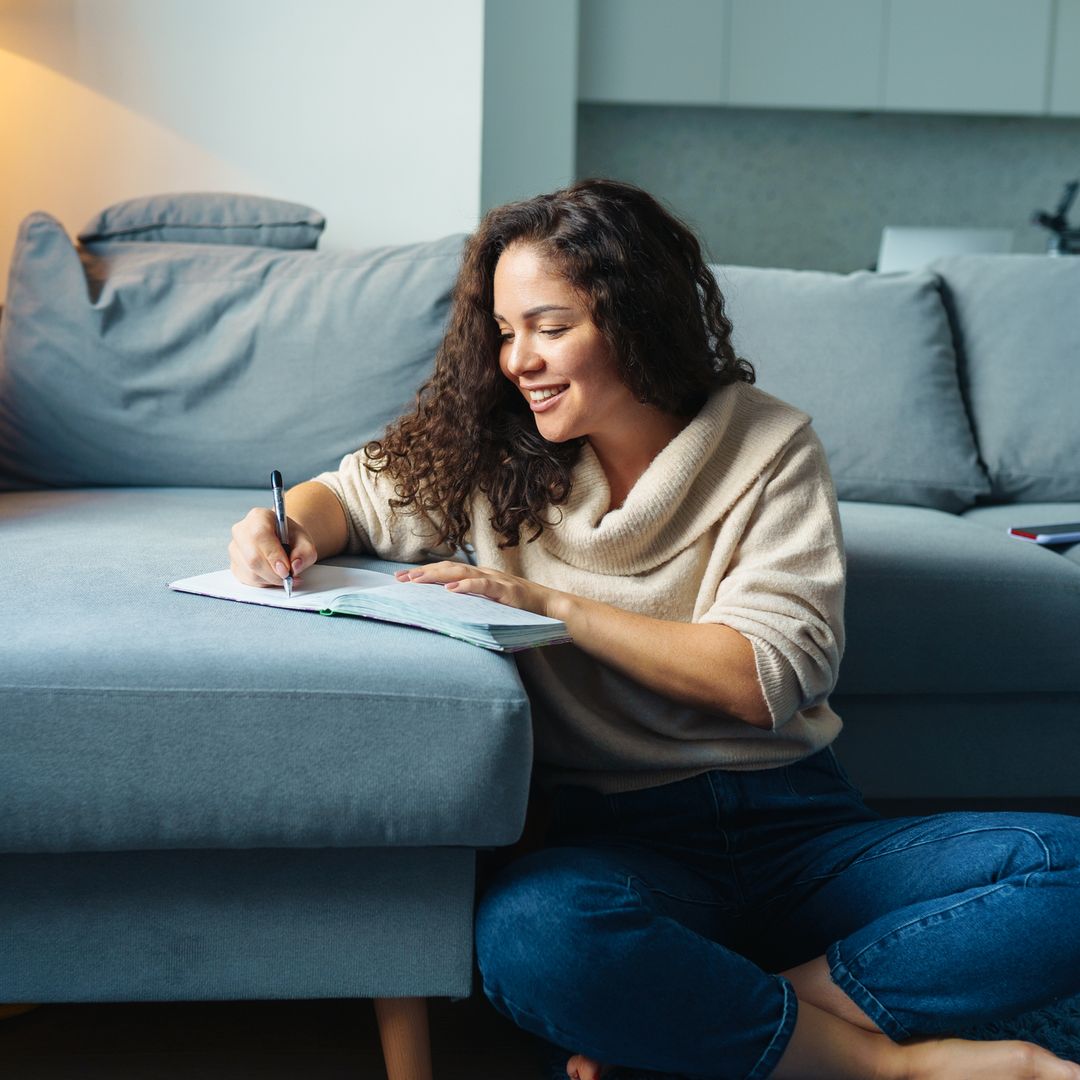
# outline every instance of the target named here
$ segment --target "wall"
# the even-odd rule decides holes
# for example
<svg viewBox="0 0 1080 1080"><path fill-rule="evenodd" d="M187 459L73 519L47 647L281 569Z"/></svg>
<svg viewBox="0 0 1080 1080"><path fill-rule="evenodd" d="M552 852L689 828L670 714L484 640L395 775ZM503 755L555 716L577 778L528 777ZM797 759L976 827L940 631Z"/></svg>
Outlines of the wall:
<svg viewBox="0 0 1080 1080"><path fill-rule="evenodd" d="M1080 175L1080 120L884 113L869 114L739 108L608 105L581 105L578 115L578 176L607 175L637 183L663 198L698 230L717 262L847 271L874 266L884 225L1000 227L1015 229L1014 251L1044 251L1046 233L1028 223L1033 209L1055 209L1064 182ZM1070 219L1080 216L1080 205L1075 205Z"/></svg>
<svg viewBox="0 0 1080 1080"><path fill-rule="evenodd" d="M559 188L574 180L577 104L579 0L545 0L542 18L538 18L535 0L488 0L485 11L485 75L481 210L505 203Z"/></svg>
<svg viewBox="0 0 1080 1080"><path fill-rule="evenodd" d="M6 287L8 261L19 221L32 210L47 209L75 233L99 208L132 196L164 191L237 190L304 202L322 211L329 220L322 247L348 247L429 238L474 227L479 211L483 104L483 0L411 0L407 5L370 0L137 0L1 0L0 10L0 140L0 298Z"/></svg>

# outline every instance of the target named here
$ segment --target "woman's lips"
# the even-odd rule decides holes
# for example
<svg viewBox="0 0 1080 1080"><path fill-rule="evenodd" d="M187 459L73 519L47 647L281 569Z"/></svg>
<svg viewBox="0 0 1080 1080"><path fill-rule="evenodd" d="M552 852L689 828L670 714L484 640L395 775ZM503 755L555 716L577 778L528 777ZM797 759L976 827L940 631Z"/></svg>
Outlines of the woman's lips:
<svg viewBox="0 0 1080 1080"><path fill-rule="evenodd" d="M567 386L557 394L538 402L529 399L530 410L536 413L546 411L558 403L565 394L569 387Z"/></svg>

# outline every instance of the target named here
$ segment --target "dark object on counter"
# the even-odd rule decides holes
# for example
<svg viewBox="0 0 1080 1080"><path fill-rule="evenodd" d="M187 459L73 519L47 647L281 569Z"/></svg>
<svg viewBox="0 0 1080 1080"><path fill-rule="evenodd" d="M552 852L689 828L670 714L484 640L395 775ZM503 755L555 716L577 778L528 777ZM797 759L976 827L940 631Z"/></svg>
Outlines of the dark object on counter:
<svg viewBox="0 0 1080 1080"><path fill-rule="evenodd" d="M1067 213L1080 188L1080 181L1075 180L1066 183L1061 200L1056 210L1052 215L1042 211L1035 211L1031 221L1050 230L1047 249L1049 255L1080 254L1080 228L1070 228L1067 219Z"/></svg>

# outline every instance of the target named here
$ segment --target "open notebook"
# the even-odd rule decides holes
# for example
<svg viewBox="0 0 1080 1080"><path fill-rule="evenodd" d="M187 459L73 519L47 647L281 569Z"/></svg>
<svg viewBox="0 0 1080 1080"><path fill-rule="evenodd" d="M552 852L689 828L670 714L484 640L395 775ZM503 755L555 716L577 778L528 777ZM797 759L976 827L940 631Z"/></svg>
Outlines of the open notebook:
<svg viewBox="0 0 1080 1080"><path fill-rule="evenodd" d="M259 605L335 614L348 614L432 630L487 649L506 652L571 641L564 622L504 605L482 597L447 592L441 584L397 582L391 575L363 569L319 563L304 572L290 599L282 589L253 587L239 583L228 569L170 582L169 587L178 591Z"/></svg>

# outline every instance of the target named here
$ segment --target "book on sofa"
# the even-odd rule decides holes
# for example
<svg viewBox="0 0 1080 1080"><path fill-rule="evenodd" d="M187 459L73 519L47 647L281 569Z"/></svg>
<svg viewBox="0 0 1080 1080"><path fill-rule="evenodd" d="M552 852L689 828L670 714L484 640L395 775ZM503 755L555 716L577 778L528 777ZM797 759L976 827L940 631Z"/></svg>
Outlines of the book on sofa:
<svg viewBox="0 0 1080 1080"><path fill-rule="evenodd" d="M304 572L290 599L279 589L248 586L238 581L228 569L173 581L168 587L177 591L252 604L328 614L344 614L407 625L441 633L487 649L506 652L571 641L564 622L505 605L483 597L449 592L439 584L398 582L389 574L352 567L319 563Z"/></svg>

